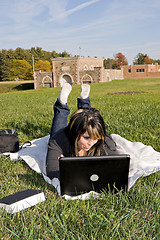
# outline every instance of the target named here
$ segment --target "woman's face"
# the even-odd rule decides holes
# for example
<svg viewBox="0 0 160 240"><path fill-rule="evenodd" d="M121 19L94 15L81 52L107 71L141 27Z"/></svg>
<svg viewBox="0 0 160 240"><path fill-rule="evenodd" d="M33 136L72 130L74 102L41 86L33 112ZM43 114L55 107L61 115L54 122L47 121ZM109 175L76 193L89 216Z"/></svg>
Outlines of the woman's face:
<svg viewBox="0 0 160 240"><path fill-rule="evenodd" d="M93 145L97 143L98 140L96 139L91 139L87 131L81 135L79 140L78 143L78 151L82 150L86 151L90 151L89 150Z"/></svg>

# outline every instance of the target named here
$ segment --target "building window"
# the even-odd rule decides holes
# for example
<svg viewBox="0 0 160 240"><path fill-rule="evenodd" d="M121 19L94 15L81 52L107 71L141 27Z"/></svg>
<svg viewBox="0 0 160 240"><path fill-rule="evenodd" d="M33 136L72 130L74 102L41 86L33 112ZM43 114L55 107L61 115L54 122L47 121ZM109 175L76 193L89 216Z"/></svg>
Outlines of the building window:
<svg viewBox="0 0 160 240"><path fill-rule="evenodd" d="M136 69L136 72L144 72L144 69Z"/></svg>
<svg viewBox="0 0 160 240"><path fill-rule="evenodd" d="M88 66L85 64L84 66L84 70L88 70Z"/></svg>
<svg viewBox="0 0 160 240"><path fill-rule="evenodd" d="M94 70L94 66L92 64L90 67L90 70Z"/></svg>
<svg viewBox="0 0 160 240"><path fill-rule="evenodd" d="M128 72L131 73L131 69L128 69Z"/></svg>

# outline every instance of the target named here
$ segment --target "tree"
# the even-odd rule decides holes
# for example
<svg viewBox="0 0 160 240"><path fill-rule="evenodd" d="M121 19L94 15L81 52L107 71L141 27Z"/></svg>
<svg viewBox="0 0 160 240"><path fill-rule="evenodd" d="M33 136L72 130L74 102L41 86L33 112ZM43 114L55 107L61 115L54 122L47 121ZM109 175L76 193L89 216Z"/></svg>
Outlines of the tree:
<svg viewBox="0 0 160 240"><path fill-rule="evenodd" d="M115 60L113 59L108 58L103 60L105 61L103 62L104 64L104 68L107 69L113 69L115 66Z"/></svg>
<svg viewBox="0 0 160 240"><path fill-rule="evenodd" d="M10 79L10 64L7 54L7 50L4 50L0 51L0 81L9 81Z"/></svg>
<svg viewBox="0 0 160 240"><path fill-rule="evenodd" d="M59 52L59 56L62 57L71 57L71 54L67 53L69 52L64 51L60 54Z"/></svg>
<svg viewBox="0 0 160 240"><path fill-rule="evenodd" d="M7 58L9 61L15 59L15 51L12 49L8 49L10 50L6 50L6 54Z"/></svg>
<svg viewBox="0 0 160 240"><path fill-rule="evenodd" d="M153 61L147 56L144 58L144 64L152 64Z"/></svg>
<svg viewBox="0 0 160 240"><path fill-rule="evenodd" d="M118 52L115 56L115 68L120 69L122 65L128 65L128 62L125 56L124 54L123 56L123 54L119 52L119 54Z"/></svg>
<svg viewBox="0 0 160 240"><path fill-rule="evenodd" d="M30 51L31 50L26 49L28 50L23 49L19 47L15 49L14 52L14 59L19 60L25 60L30 64L32 64L32 55Z"/></svg>
<svg viewBox="0 0 160 240"><path fill-rule="evenodd" d="M158 63L160 66L160 59L154 60L155 59L151 59L151 60L153 64Z"/></svg>
<svg viewBox="0 0 160 240"><path fill-rule="evenodd" d="M152 64L150 63L154 62L149 58L147 54L139 53L138 53L133 63L135 65Z"/></svg>
<svg viewBox="0 0 160 240"><path fill-rule="evenodd" d="M51 63L52 63L51 59L52 57L52 53L48 51L44 51L44 56L43 60L45 60Z"/></svg>
<svg viewBox="0 0 160 240"><path fill-rule="evenodd" d="M34 69L37 70L41 70L43 72L50 72L51 70L51 65L49 61L38 60L35 64Z"/></svg>
<svg viewBox="0 0 160 240"><path fill-rule="evenodd" d="M59 57L58 53L54 50L52 52L52 57L55 58Z"/></svg>
<svg viewBox="0 0 160 240"><path fill-rule="evenodd" d="M21 60L25 59L25 54L26 56L25 52L27 52L23 49L19 47L15 49L14 54L16 60Z"/></svg>
<svg viewBox="0 0 160 240"><path fill-rule="evenodd" d="M11 67L10 72L11 70L11 75L10 80L15 80L13 79L18 78L20 80L26 80L33 79L32 66L25 60L13 60L11 64Z"/></svg>

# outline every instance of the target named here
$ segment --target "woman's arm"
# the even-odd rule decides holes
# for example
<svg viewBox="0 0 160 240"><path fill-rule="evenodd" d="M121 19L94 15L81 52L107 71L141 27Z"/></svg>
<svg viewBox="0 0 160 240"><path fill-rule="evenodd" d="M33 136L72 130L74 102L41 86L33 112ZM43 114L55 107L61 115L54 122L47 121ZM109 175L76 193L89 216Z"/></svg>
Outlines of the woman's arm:
<svg viewBox="0 0 160 240"><path fill-rule="evenodd" d="M51 179L55 178L53 177L59 178L59 159L63 153L62 152L61 148L59 147L55 141L56 140L50 140L49 144L48 145L48 149L46 161L46 170L47 176Z"/></svg>
<svg viewBox="0 0 160 240"><path fill-rule="evenodd" d="M71 156L71 147L69 141L69 140L63 129L59 131L58 131L49 142L48 147L48 149L46 161L46 168L47 176L51 179L53 179L55 177L59 178L59 159L62 155L67 157L70 156Z"/></svg>
<svg viewBox="0 0 160 240"><path fill-rule="evenodd" d="M116 144L114 140L112 138L110 134L106 132L106 134L104 142L104 149L108 156L109 155L119 155L119 152L117 150Z"/></svg>

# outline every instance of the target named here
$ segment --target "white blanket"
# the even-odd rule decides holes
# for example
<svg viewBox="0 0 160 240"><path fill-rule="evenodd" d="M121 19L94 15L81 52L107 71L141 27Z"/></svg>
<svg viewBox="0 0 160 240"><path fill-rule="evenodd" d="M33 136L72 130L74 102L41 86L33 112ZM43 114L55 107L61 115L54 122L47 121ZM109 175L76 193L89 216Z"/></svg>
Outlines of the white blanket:
<svg viewBox="0 0 160 240"><path fill-rule="evenodd" d="M151 146L147 146L142 143L138 142L132 142L127 140L116 134L112 134L111 136L116 143L119 151L122 154L129 154L131 158L130 164L128 189L130 189L141 176L147 176L160 170L160 152L155 151ZM49 136L50 135L31 141L32 145L25 148L23 148L16 153L9 153L10 157L11 160L18 160L18 158L23 159L29 166L32 169L38 173L42 173L43 176L46 182L53 185L57 190L60 195L60 181L56 178L52 179L52 182L46 175L46 158ZM65 194L65 199L84 199L89 198L91 194L95 196L99 194L93 192L89 192L91 193L84 194L80 196L72 197ZM4 153L7 155L8 153Z"/></svg>

